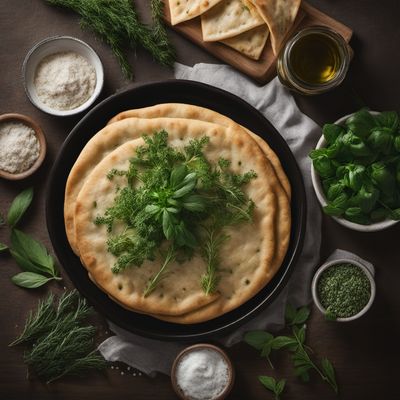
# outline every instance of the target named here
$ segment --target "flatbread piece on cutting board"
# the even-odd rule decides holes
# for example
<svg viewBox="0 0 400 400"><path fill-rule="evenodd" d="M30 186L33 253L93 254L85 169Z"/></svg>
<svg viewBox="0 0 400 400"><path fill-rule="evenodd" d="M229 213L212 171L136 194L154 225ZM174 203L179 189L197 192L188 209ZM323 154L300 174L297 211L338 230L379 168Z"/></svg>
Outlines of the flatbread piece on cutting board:
<svg viewBox="0 0 400 400"><path fill-rule="evenodd" d="M269 32L268 27L264 24L262 25L242 33L234 37L229 38L221 41L222 43L255 60L259 59L266 43L268 38Z"/></svg>
<svg viewBox="0 0 400 400"><path fill-rule="evenodd" d="M210 137L210 143L207 147L206 154L210 161L215 161L221 156L231 159L234 172L242 173L252 168L257 174L257 178L247 185L246 192L256 203L253 222L228 231L230 238L221 249L222 270L227 269L232 271L222 276L217 298L207 296L201 292L196 273L200 273L194 259L189 263L170 265L169 274L160 286L148 297L144 298L139 289L153 272L151 262L145 264L140 268L129 268L116 275L111 272L112 255L107 252L105 243L107 239L105 228L96 226L93 222L96 213L104 210L114 197L117 181L107 179L106 175L110 168L119 168L132 157L133 143L128 142L118 147L98 164L89 176L79 194L76 206L76 233L82 260L97 284L124 306L143 312L173 317L203 309L205 302L216 306L203 314L204 320L211 319L239 306L257 293L272 277L276 271L271 268L275 252L276 192L274 185L268 178L271 174L270 165L265 162L265 156L251 138L241 130L237 130L199 121L163 118L151 120L130 118L110 125L121 134L114 138L116 147L121 140L125 131L140 131L144 133L150 133L163 129L168 131L171 145L178 147L183 145L191 139L206 135ZM199 290L182 290L197 283ZM93 201L101 204L102 210L93 207Z"/></svg>
<svg viewBox="0 0 400 400"><path fill-rule="evenodd" d="M280 49L287 34L293 25L300 7L301 0L251 0L268 26L270 31L271 43L274 55L278 54Z"/></svg>
<svg viewBox="0 0 400 400"><path fill-rule="evenodd" d="M203 39L205 41L218 41L235 36L265 23L255 7L247 0L224 0L217 5L201 15L201 23Z"/></svg>
<svg viewBox="0 0 400 400"><path fill-rule="evenodd" d="M223 0L169 0L169 7L171 18L171 24L174 25L194 18L200 15L208 10Z"/></svg>

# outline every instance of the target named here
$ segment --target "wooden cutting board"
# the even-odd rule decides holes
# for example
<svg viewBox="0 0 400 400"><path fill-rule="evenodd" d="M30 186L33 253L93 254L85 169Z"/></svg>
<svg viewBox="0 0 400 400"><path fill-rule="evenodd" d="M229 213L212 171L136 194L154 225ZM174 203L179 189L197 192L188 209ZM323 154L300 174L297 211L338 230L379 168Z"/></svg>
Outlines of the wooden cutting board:
<svg viewBox="0 0 400 400"><path fill-rule="evenodd" d="M271 80L276 74L276 56L272 53L271 43L269 38L259 60L253 60L247 57L233 49L221 43L215 42L203 42L202 35L200 17L172 26L170 22L170 16L168 0L165 0L165 19L168 25L173 29L224 62L232 66L260 83L265 83ZM291 31L288 35L289 36L306 27L318 25L326 26L331 28L343 36L347 43L350 41L353 32L351 28L334 19L323 13L307 3L303 2Z"/></svg>

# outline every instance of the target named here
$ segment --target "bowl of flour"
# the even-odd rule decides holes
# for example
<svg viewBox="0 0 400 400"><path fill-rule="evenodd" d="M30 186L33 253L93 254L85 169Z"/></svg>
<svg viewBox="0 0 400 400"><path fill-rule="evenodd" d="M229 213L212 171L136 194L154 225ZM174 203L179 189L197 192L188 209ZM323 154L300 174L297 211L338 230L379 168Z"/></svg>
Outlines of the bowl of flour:
<svg viewBox="0 0 400 400"><path fill-rule="evenodd" d="M40 166L45 158L46 150L46 142L45 137L40 127L30 118L22 114L10 113L0 115L0 177L10 180L20 180L32 175Z"/></svg>
<svg viewBox="0 0 400 400"><path fill-rule="evenodd" d="M26 55L23 65L23 75L25 91L32 104L48 114L59 116L68 116L77 114L89 108L98 97L103 87L104 77L103 67L100 59L94 50L87 44L79 39L67 36L57 36L45 39L35 45Z"/></svg>

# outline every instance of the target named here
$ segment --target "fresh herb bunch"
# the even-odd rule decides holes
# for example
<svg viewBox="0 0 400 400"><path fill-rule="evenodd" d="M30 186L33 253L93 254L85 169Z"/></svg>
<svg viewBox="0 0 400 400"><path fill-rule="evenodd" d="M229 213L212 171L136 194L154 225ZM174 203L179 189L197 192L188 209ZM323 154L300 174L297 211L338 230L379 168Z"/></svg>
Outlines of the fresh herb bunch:
<svg viewBox="0 0 400 400"><path fill-rule="evenodd" d="M71 9L80 15L81 19L80 23L83 28L90 29L109 45L117 58L126 77L130 79L133 77L132 68L127 59L126 52L129 48L135 50L137 45L140 45L150 53L156 61L165 66L172 66L175 59L175 51L171 44L169 43L162 20L163 3L159 0L152 0L151 4L154 28L152 28L142 23L132 1L127 0L46 0L50 5L60 6Z"/></svg>
<svg viewBox="0 0 400 400"><path fill-rule="evenodd" d="M326 358L321 359L320 366L310 357L312 350L305 344L306 336L306 328L305 324L310 314L310 310L306 307L302 307L297 310L288 304L285 315L287 325L291 326L292 336L276 336L264 331L251 331L246 334L244 338L245 342L259 351L262 357L266 357L272 368L273 366L269 356L273 350L285 349L292 353L292 357L295 373L303 382L308 382L310 378L309 372L313 370L326 382L331 386L335 393L338 393L338 387L336 381L334 368L330 361Z"/></svg>
<svg viewBox="0 0 400 400"><path fill-rule="evenodd" d="M90 315L91 309L75 290L63 293L56 306L53 294L49 295L44 301L40 301L36 312L29 314L23 332L10 346L25 344L28 348L24 356L25 361L38 377L49 383L66 375L78 375L89 370L100 370L106 368L106 361L96 350L94 340L96 327L82 324L84 320Z"/></svg>
<svg viewBox="0 0 400 400"><path fill-rule="evenodd" d="M227 238L223 231L224 227L251 220L254 204L244 193L243 186L256 176L253 170L244 174L234 174L229 170L230 162L222 158L215 164L210 163L204 155L204 150L209 141L209 137L193 140L181 150L168 145L168 133L160 130L151 137L144 136L145 145L137 148L136 154L130 161L130 165L127 171L111 170L107 176L110 180L117 176L126 177L126 186L119 189L113 205L106 210L105 214L96 218L94 223L106 225L109 233L108 250L118 258L112 270L117 273L132 265L139 266L147 259L155 260L157 250L168 248L160 272L150 281L145 295L150 295L164 275L167 265L178 256L189 258L197 250L208 264L201 283L206 294L214 293L218 283L218 249ZM113 234L113 223L122 221L126 226L124 233Z"/></svg>
<svg viewBox="0 0 400 400"><path fill-rule="evenodd" d="M383 112L374 116L364 108L347 119L344 126L333 124L326 124L323 128L323 133L328 145L324 148L313 150L310 154L314 167L321 178L323 187L328 203L323 209L328 215L339 216L359 224L369 224L381 221L387 218L400 221L400 130L399 115L393 111Z"/></svg>
<svg viewBox="0 0 400 400"><path fill-rule="evenodd" d="M29 288L37 288L52 280L61 280L54 259L48 252L44 245L34 239L30 236L17 229L16 226L32 202L33 196L33 188L28 188L20 193L13 201L8 212L7 219L8 226L12 229L11 234L11 248L0 242L0 252L8 250L18 265L22 268L23 272L12 277L12 282L20 287Z"/></svg>

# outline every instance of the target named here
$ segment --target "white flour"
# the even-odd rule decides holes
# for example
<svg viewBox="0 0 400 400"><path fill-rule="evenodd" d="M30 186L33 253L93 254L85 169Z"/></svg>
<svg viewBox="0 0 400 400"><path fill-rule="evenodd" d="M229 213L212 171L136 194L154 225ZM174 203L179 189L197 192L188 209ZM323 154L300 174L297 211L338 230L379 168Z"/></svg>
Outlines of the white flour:
<svg viewBox="0 0 400 400"><path fill-rule="evenodd" d="M93 93L96 85L96 75L94 67L82 56L74 52L64 52L47 55L39 64L35 72L34 83L38 97L41 101L52 109L61 110L69 110L77 108L88 100Z"/></svg>
<svg viewBox="0 0 400 400"><path fill-rule="evenodd" d="M183 356L178 365L176 371L176 376L178 385L187 397L194 400L211 400L217 398L227 386L229 382L229 376L228 365L222 356L216 351L209 349L202 349L200 350L194 350L189 352Z"/></svg>
<svg viewBox="0 0 400 400"><path fill-rule="evenodd" d="M23 123L15 122L4 122L0 124L0 169L13 174L23 172L30 168L39 156L40 149L40 145L33 129Z"/></svg>

